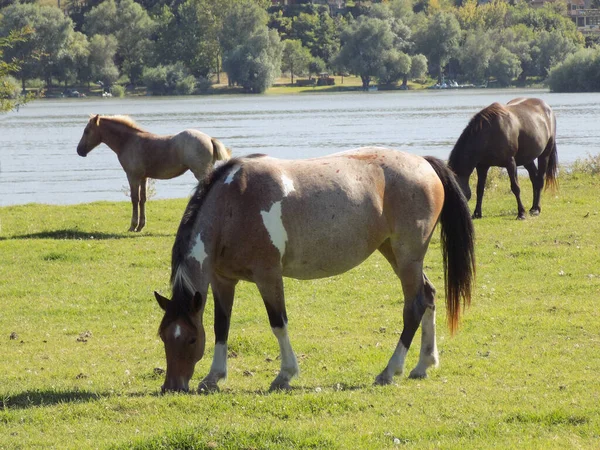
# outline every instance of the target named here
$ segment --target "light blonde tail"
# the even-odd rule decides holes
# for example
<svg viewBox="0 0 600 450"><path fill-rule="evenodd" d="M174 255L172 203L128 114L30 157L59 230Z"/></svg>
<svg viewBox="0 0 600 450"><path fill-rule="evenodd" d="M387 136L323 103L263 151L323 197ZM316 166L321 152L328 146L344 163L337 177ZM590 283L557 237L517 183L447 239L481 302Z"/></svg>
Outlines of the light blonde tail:
<svg viewBox="0 0 600 450"><path fill-rule="evenodd" d="M213 164L219 160L228 161L231 157L231 150L225 147L219 140L215 138L211 138L213 146Z"/></svg>

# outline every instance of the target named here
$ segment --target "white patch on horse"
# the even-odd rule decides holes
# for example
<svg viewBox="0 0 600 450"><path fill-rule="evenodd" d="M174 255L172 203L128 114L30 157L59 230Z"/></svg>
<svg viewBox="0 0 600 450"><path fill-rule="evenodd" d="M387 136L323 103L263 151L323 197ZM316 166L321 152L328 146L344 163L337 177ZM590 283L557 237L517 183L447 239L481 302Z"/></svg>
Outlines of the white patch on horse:
<svg viewBox="0 0 600 450"><path fill-rule="evenodd" d="M179 338L181 335L181 328L179 324L177 324L175 328L174 333L173 335L175 339Z"/></svg>
<svg viewBox="0 0 600 450"><path fill-rule="evenodd" d="M206 252L204 243L202 240L200 232L197 236L194 244L190 251L189 256L196 260L202 266L208 255Z"/></svg>
<svg viewBox="0 0 600 450"><path fill-rule="evenodd" d="M224 184L228 184L232 183L235 176L238 171L240 170L241 166L242 165L234 165L234 166L229 173L224 182Z"/></svg>
<svg viewBox="0 0 600 450"><path fill-rule="evenodd" d="M283 187L283 193L284 197L287 197L290 193L295 191L293 180L290 179L286 174L282 174L281 179Z"/></svg>
<svg viewBox="0 0 600 450"><path fill-rule="evenodd" d="M263 222L273 244L276 247L280 254L281 258L283 258L285 251L287 240L287 233L283 224L282 215L281 201L273 203L269 211L261 211L261 215L263 219Z"/></svg>

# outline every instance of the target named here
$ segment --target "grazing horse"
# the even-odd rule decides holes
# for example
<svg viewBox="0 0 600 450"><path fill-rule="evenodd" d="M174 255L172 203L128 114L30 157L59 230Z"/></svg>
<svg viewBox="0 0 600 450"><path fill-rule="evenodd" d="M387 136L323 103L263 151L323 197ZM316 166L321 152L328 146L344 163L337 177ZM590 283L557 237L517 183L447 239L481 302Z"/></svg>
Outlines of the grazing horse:
<svg viewBox="0 0 600 450"><path fill-rule="evenodd" d="M523 166L527 169L533 188L533 204L529 214L538 216L541 211L540 202L541 191L546 177L546 187L556 188L557 180L556 118L552 110L543 100L534 98L518 98L510 101L505 105L494 103L478 112L463 131L450 154L448 164L456 174L467 200L471 197L469 178L475 168L477 172L477 199L473 218L481 218L483 196L487 174L490 166L506 167L511 183L511 189L516 198L518 207L518 219L525 219L525 210L520 198L520 190L517 174L517 166ZM537 168L535 162L536 157L538 161Z"/></svg>
<svg viewBox="0 0 600 450"><path fill-rule="evenodd" d="M402 373L407 353L418 327L422 323L420 358L410 377L426 377L426 369L438 364L435 324L435 289L423 272L423 261L436 224L440 219L446 288L447 311L451 332L458 327L461 298L464 306L469 303L475 267L473 225L466 201L452 173L442 161L373 146L313 159L288 161L257 155L233 159L213 171L191 198L180 224L172 251L171 300L155 292L156 300L165 312L158 330L166 351L167 369L163 391L187 391L196 363L203 357L205 346L203 319L208 287L213 287L215 347L211 369L199 386L199 391L216 391L218 382L227 376L227 343L236 285L240 279L255 283L263 300L272 330L279 343L281 363L280 372L271 384L271 390L290 389L289 381L298 373L298 364L290 342L282 276L306 280L340 275L358 265L377 249L383 254L400 280L404 294L404 330L387 366L376 378L375 384L390 384L395 374Z"/></svg>
<svg viewBox="0 0 600 450"><path fill-rule="evenodd" d="M199 181L203 179L217 160L228 160L231 152L218 140L196 130L189 129L174 135L161 136L142 130L129 116L114 116L92 115L77 147L77 153L83 157L101 143L105 143L115 152L127 176L131 191L132 213L131 225L128 231L142 231L146 222L145 207L147 178L162 179L171 179L191 170Z"/></svg>

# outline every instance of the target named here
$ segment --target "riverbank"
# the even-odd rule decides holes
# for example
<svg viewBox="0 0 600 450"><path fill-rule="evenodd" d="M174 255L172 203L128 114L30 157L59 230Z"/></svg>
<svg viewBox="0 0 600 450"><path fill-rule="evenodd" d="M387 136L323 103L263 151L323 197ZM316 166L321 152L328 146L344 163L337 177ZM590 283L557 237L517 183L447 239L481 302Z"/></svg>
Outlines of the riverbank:
<svg viewBox="0 0 600 450"><path fill-rule="evenodd" d="M316 84L309 86L302 86L297 84L297 80L306 80L306 78L294 77L294 84L290 77L280 77L264 94L271 95L334 92L363 92L361 77L355 76L332 75L331 77L334 81L334 85L324 85L320 86ZM57 87L41 90L46 98L74 97L103 97L103 89L96 85L78 86L69 88ZM436 80L429 78L419 82L409 81L406 88L399 84L378 86L376 82L371 83L371 90L393 91L420 90L433 88L436 84ZM194 95L231 95L244 94L242 87L228 86L227 75L222 73L219 82L215 79L213 84L205 92L201 92ZM542 80L536 79L528 79L511 87L539 89L544 86ZM124 96L144 96L148 95L144 87L124 89ZM486 87L493 88L499 88L493 81L484 85L473 86L468 89L478 89ZM445 89L460 89L448 85Z"/></svg>

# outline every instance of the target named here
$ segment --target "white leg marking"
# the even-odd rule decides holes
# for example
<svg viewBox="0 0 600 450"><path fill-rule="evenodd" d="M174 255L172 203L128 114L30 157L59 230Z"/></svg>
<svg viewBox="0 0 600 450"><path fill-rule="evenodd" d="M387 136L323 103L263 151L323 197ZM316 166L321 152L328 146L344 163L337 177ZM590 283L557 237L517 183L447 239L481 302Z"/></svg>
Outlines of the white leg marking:
<svg viewBox="0 0 600 450"><path fill-rule="evenodd" d="M401 341L399 341L396 348L387 365L385 369L376 377L375 384L380 385L386 385L391 383L393 379L394 375L402 373L404 369L405 361L406 356L408 351Z"/></svg>
<svg viewBox="0 0 600 450"><path fill-rule="evenodd" d="M232 183L235 176L240 169L241 167L241 165L234 165L234 167L232 168L224 182L224 184L230 184Z"/></svg>
<svg viewBox="0 0 600 450"><path fill-rule="evenodd" d="M283 224L282 215L281 200L272 205L269 211L261 211L261 215L263 219L263 222L273 244L278 249L281 258L283 258L287 241L287 233Z"/></svg>
<svg viewBox="0 0 600 450"><path fill-rule="evenodd" d="M292 348L288 334L287 325L282 328L272 328L273 333L277 337L280 349L281 361L281 369L278 378L282 378L286 381L291 380L299 371L297 360Z"/></svg>
<svg viewBox="0 0 600 450"><path fill-rule="evenodd" d="M193 246L190 251L189 256L196 260L202 266L208 255L206 252L204 243L201 237L200 232L196 237L195 242Z"/></svg>
<svg viewBox="0 0 600 450"><path fill-rule="evenodd" d="M177 324L175 328L173 336L175 340L181 336L181 328L179 324Z"/></svg>
<svg viewBox="0 0 600 450"><path fill-rule="evenodd" d="M214 351L213 359L210 370L209 377L212 375L218 380L226 377L227 373L227 343L216 343Z"/></svg>
<svg viewBox="0 0 600 450"><path fill-rule="evenodd" d="M287 197L290 193L295 191L293 180L290 179L286 174L282 174L281 179L283 186L283 197Z"/></svg>
<svg viewBox="0 0 600 450"><path fill-rule="evenodd" d="M411 372L409 376L412 378L423 378L427 377L426 370L432 366L437 367L439 363L439 359L436 340L436 328L435 309L427 307L423 315L421 325L421 345L419 361L416 367Z"/></svg>

